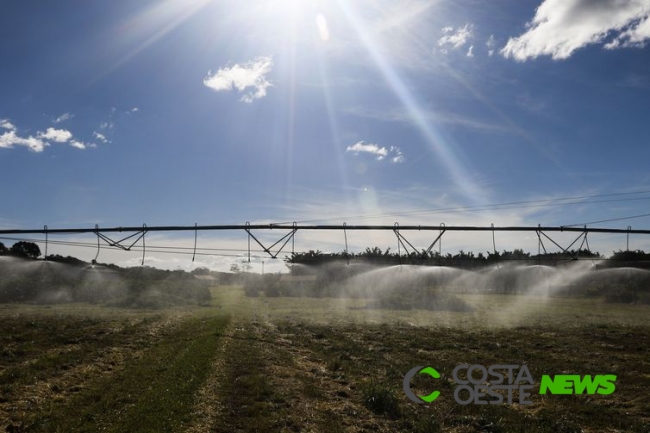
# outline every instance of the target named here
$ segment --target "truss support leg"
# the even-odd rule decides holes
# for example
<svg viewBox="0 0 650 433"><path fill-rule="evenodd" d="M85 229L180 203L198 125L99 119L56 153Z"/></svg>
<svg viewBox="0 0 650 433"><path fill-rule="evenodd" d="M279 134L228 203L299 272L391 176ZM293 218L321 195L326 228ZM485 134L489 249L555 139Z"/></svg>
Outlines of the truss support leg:
<svg viewBox="0 0 650 433"><path fill-rule="evenodd" d="M286 234L273 244L267 248L252 232L248 225L245 229L249 236L248 257L250 263L250 239L252 238L271 258L276 259L280 253L288 243L290 241L294 238L297 228L292 228L290 232ZM275 253L271 250L280 243L283 242L279 248ZM293 249L293 243L292 246Z"/></svg>
<svg viewBox="0 0 650 433"><path fill-rule="evenodd" d="M573 260L578 260L578 257L580 250L584 244L588 231L585 231L579 234L569 246L565 248L560 245L554 240L542 231L538 231L538 237L541 235L545 237L549 240L560 249L563 253L571 256ZM579 250L574 254L568 250L579 240L584 237L583 242L581 245ZM541 236L540 241L541 243Z"/></svg>

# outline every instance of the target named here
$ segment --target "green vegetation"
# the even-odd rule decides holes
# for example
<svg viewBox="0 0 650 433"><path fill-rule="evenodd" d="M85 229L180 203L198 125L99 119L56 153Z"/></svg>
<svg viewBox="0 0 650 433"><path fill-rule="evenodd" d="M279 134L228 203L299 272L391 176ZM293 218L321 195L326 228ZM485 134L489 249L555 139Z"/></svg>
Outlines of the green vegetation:
<svg viewBox="0 0 650 433"><path fill-rule="evenodd" d="M324 253L319 250L293 254L285 260L290 264L320 265L339 262L364 261L383 266L406 264L415 264L429 266L450 266L471 269L479 268L509 261L517 261L530 264L552 265L581 258L601 258L600 254L587 249L571 250L564 252L537 254L533 255L520 249L509 251L505 250L501 252L496 251L483 253L466 252L462 250L455 254L448 253L443 255L436 251L411 251L407 253L391 252L391 247L383 251L378 247L372 247L358 253L347 252L331 253ZM634 258L639 260L638 253Z"/></svg>
<svg viewBox="0 0 650 433"><path fill-rule="evenodd" d="M380 415L384 415L392 419L397 419L401 417L401 411L398 398L397 397L391 386L381 383L376 382L373 378L371 381L363 386L363 394L362 396L363 404L374 413Z"/></svg>
<svg viewBox="0 0 650 433"><path fill-rule="evenodd" d="M282 431L291 426L286 423L287 418L284 410L290 410L288 403L271 383L268 371L281 354L275 354L273 358L269 357L264 351L271 342L260 341L260 335L256 331L257 325L253 323L247 323L236 327L232 342L228 346L228 354L223 363L224 376L218 391L224 396L222 403L225 409L218 423L220 431ZM286 363L288 359L282 359Z"/></svg>
<svg viewBox="0 0 650 433"><path fill-rule="evenodd" d="M147 432L180 431L191 423L196 393L203 383L210 371L209 367L220 340L220 334L229 321L226 317L215 317L211 319L188 319L168 330L139 357L128 364L119 372L106 379L101 379L80 389L63 404L59 402L42 405L39 415L26 419L26 431L62 432L79 431Z"/></svg>
<svg viewBox="0 0 650 433"><path fill-rule="evenodd" d="M22 257L31 259L35 259L41 255L41 251L37 244L31 242L19 241L14 244L8 252L17 257Z"/></svg>
<svg viewBox="0 0 650 433"><path fill-rule="evenodd" d="M183 431L183 427L191 423L196 393L205 381L223 330L228 325L228 317L174 319L163 316L152 316L133 325L128 324L112 335L109 330L111 325L122 325L121 321L105 321L94 319L43 317L32 317L26 324L20 320L12 325L13 330L27 328L18 339L38 337L39 346L29 345L33 351L21 350L21 344L8 344L15 362L0 375L1 402L14 402L15 407L28 406L30 400L37 398L39 411L25 410L21 418L12 420L11 425L18 431L68 432L73 431L151 431ZM82 377L83 365L95 370L93 377ZM32 329L44 331L43 335L28 332ZM78 346L66 352L65 347L71 344ZM49 385L37 391L44 380ZM87 338L93 332L100 335L95 338Z"/></svg>

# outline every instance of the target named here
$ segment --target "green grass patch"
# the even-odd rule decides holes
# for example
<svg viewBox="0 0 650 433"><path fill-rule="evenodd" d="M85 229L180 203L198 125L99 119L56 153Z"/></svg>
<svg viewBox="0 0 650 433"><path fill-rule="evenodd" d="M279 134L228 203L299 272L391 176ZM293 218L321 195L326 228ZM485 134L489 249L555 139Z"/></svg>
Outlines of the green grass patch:
<svg viewBox="0 0 650 433"><path fill-rule="evenodd" d="M228 322L228 317L219 316L209 319L194 318L185 321L145 352L143 356L114 377L99 382L83 390L64 405L51 405L33 420L27 431L40 432L103 431L108 432L158 432L182 431L191 420L191 413L195 400L195 394L206 378L220 340L221 332Z"/></svg>
<svg viewBox="0 0 650 433"><path fill-rule="evenodd" d="M160 316L153 316L135 320L110 320L95 318L68 316L29 315L6 318L0 322L0 368L0 384L4 390L4 396L8 397L16 386L33 384L37 382L62 375L66 371L84 363L90 362L106 349L130 341L136 341L152 322L159 320Z"/></svg>
<svg viewBox="0 0 650 433"><path fill-rule="evenodd" d="M398 398L392 388L385 384L372 380L363 386L363 402L365 406L373 412L380 415L384 415L390 418L395 419L400 418L401 414L401 410Z"/></svg>
<svg viewBox="0 0 650 433"><path fill-rule="evenodd" d="M286 413L288 406L282 397L278 395L271 383L267 369L269 361L260 350L262 346L252 324L246 323L245 327L237 327L228 348L228 354L224 361L225 376L221 386L220 392L225 409L214 431L283 431L288 427Z"/></svg>

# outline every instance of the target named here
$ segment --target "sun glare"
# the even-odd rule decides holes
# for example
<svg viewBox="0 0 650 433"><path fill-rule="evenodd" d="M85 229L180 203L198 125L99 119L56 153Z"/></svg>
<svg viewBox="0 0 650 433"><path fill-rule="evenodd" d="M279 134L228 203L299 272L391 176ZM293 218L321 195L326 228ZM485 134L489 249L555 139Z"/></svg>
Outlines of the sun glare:
<svg viewBox="0 0 650 433"><path fill-rule="evenodd" d="M318 30L319 35L322 41L327 42L330 40L330 34L326 19L324 15L322 14L318 14L316 18L316 22Z"/></svg>
<svg viewBox="0 0 650 433"><path fill-rule="evenodd" d="M337 1L347 20L356 31L361 42L376 65L390 87L408 113L410 118L417 127L429 145L434 156L442 162L456 184L467 198L474 203L482 202L484 196L482 189L471 177L468 170L464 165L460 157L455 152L453 147L435 127L425 113L425 111L413 93L404 82L397 70L385 56L371 32L367 30L352 8L343 1Z"/></svg>

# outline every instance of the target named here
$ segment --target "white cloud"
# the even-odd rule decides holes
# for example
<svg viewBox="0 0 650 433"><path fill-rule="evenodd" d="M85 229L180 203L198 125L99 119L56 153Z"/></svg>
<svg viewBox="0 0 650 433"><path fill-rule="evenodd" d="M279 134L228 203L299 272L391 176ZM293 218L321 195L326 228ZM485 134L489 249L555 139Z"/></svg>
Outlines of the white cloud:
<svg viewBox="0 0 650 433"><path fill-rule="evenodd" d="M30 150L37 153L43 152L46 147L50 146L50 142L57 143L68 143L73 147L80 149L85 149L88 147L97 147L93 144L86 144L80 141L72 139L73 135L70 131L63 129L49 128L44 132L40 132L35 136L22 137L17 134L17 128L7 120L0 120L0 127L8 130L0 136L0 148L10 149L16 146L25 146Z"/></svg>
<svg viewBox="0 0 650 433"><path fill-rule="evenodd" d="M393 156L391 158L391 162L396 163L401 163L405 161L405 159L402 152L398 147L392 146L391 145L390 152Z"/></svg>
<svg viewBox="0 0 650 433"><path fill-rule="evenodd" d="M621 47L632 47L643 48L650 38L650 11L647 11L644 19L630 26L624 31L613 41L605 45L605 49L613 49Z"/></svg>
<svg viewBox="0 0 650 433"><path fill-rule="evenodd" d="M405 159L400 149L396 146L392 146L389 148L370 143L365 143L361 141L353 145L347 147L345 152L351 152L356 155L363 153L374 155L378 161L384 160L388 157L391 162L396 163L404 162Z"/></svg>
<svg viewBox="0 0 650 433"><path fill-rule="evenodd" d="M126 114L131 114L135 113L139 111L139 108L137 107L133 107L133 108L127 111Z"/></svg>
<svg viewBox="0 0 650 433"><path fill-rule="evenodd" d="M66 121L74 117L74 115L70 113L65 113L55 119L54 122L56 124Z"/></svg>
<svg viewBox="0 0 650 433"><path fill-rule="evenodd" d="M489 56L493 56L496 45L496 40L494 36L495 35L490 35L490 36L486 42L486 45L488 49L488 54Z"/></svg>
<svg viewBox="0 0 650 433"><path fill-rule="evenodd" d="M83 150L87 148L89 146L84 143L76 140L71 140L69 144L73 147L79 149Z"/></svg>
<svg viewBox="0 0 650 433"><path fill-rule="evenodd" d="M108 143L108 141L107 137L103 134L95 131L94 133L93 131L93 136L98 140L104 143Z"/></svg>
<svg viewBox="0 0 650 433"><path fill-rule="evenodd" d="M444 35L437 41L437 45L443 49L445 53L447 48L456 49L460 48L467 44L468 41L473 38L473 26L470 24L466 24L465 26L457 28L455 33L453 27L446 27L442 29Z"/></svg>
<svg viewBox="0 0 650 433"><path fill-rule="evenodd" d="M113 129L114 125L112 122L111 122L105 121L107 122L102 122L100 125L100 129Z"/></svg>
<svg viewBox="0 0 650 433"><path fill-rule="evenodd" d="M209 72L207 77L203 81L204 85L216 91L228 91L236 88L240 93L245 91L250 88L252 89L241 97L241 101L249 103L266 95L268 87L273 86L265 76L272 70L273 65L272 58L268 57L260 57L243 64L236 64L231 67L222 68L213 74Z"/></svg>
<svg viewBox="0 0 650 433"><path fill-rule="evenodd" d="M0 148L12 149L16 145L28 147L31 151L38 153L42 152L49 143L45 142L41 139L36 137L30 136L26 138L17 136L15 129L10 131L6 132L0 136Z"/></svg>
<svg viewBox="0 0 650 433"><path fill-rule="evenodd" d="M506 45L500 52L505 57L521 61L545 55L551 56L555 60L568 58L577 50L588 45L605 43L609 36L614 35L614 39L604 45L605 48L612 49L622 47L643 47L650 38L650 0L544 0L538 8L532 21L527 24L528 30L520 36L509 39Z"/></svg>
<svg viewBox="0 0 650 433"><path fill-rule="evenodd" d="M385 158L388 153L388 149L385 147L381 147L376 144L366 144L362 141L361 141L351 146L348 146L346 150L348 152L353 152L358 155L360 153L367 153L375 155L377 158L377 160L381 160Z"/></svg>
<svg viewBox="0 0 650 433"><path fill-rule="evenodd" d="M7 119L0 119L0 128L6 129L11 131L15 131L16 129L16 127Z"/></svg>
<svg viewBox="0 0 650 433"><path fill-rule="evenodd" d="M470 57L474 57L473 50L474 46L472 44L469 48L467 53L466 56L472 58Z"/></svg>
<svg viewBox="0 0 650 433"><path fill-rule="evenodd" d="M66 130L62 129L48 128L45 133L39 131L38 137L46 140L55 142L60 143L64 143L68 141L72 138L72 133Z"/></svg>

